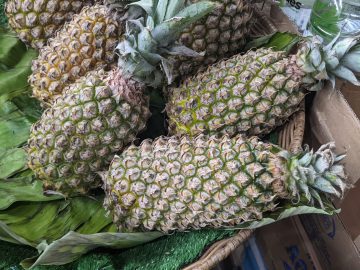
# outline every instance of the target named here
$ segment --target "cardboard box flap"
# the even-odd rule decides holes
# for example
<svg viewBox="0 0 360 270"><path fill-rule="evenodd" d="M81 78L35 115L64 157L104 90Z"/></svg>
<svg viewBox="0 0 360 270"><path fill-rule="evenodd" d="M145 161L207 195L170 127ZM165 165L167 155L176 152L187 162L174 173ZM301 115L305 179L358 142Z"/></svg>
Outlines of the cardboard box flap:
<svg viewBox="0 0 360 270"><path fill-rule="evenodd" d="M346 100L358 118L360 117L360 87L354 85L346 82L343 82L340 88L341 92L344 96Z"/></svg>
<svg viewBox="0 0 360 270"><path fill-rule="evenodd" d="M358 251L353 242L347 233L343 225L337 215L332 216L320 215L301 215L300 219L316 253L316 257L320 262L322 268L327 270L350 269L360 269L360 257Z"/></svg>

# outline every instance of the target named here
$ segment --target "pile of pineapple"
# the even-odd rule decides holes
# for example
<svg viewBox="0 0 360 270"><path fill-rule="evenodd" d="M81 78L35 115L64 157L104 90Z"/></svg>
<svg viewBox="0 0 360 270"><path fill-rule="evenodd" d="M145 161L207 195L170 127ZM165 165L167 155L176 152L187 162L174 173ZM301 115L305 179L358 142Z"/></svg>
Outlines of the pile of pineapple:
<svg viewBox="0 0 360 270"><path fill-rule="evenodd" d="M39 51L39 55L32 65L32 74L29 79L33 96L40 101L44 109L41 119L33 125L27 147L28 165L38 179L42 180L45 193L66 196L91 195L94 189L103 188L106 195L104 206L111 214L114 222L121 232L144 231L185 231L191 229L232 227L246 221L262 219L263 213L275 210L281 201L288 200L295 204L300 200L321 206L323 195L341 196L346 186L343 166L339 164L343 157L335 155L333 143L323 146L315 153L308 150L298 154L292 154L261 139L286 121L298 108L308 90L320 90L324 80L334 81L337 76L359 84L353 72L360 72L358 37L335 42L325 47L316 39L302 39L295 51L277 51L272 48L261 48L240 54L256 19L253 15L254 2L246 0L175 0L109 1L7 0L6 11L10 25L22 41ZM166 111L168 118L169 136L137 143L137 135L146 128L150 116L149 91L163 91L167 99Z"/></svg>

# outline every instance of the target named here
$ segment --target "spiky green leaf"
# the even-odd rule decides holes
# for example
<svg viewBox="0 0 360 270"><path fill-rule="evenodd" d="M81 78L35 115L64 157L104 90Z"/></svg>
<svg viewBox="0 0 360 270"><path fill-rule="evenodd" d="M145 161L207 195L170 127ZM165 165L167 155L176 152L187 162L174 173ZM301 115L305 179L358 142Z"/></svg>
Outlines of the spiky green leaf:
<svg viewBox="0 0 360 270"><path fill-rule="evenodd" d="M313 186L315 188L325 193L335 195L335 196L340 197L340 193L333 187L333 184L326 179L322 177L317 177Z"/></svg>
<svg viewBox="0 0 360 270"><path fill-rule="evenodd" d="M356 37L349 37L351 38L346 38L338 41L336 42L331 50L335 52L336 56L340 59L344 57L353 46L358 43L358 38Z"/></svg>
<svg viewBox="0 0 360 270"><path fill-rule="evenodd" d="M336 75L338 77L350 82L351 83L355 85L360 86L360 82L353 72L348 68L344 66L340 66L333 70L332 69L332 73Z"/></svg>

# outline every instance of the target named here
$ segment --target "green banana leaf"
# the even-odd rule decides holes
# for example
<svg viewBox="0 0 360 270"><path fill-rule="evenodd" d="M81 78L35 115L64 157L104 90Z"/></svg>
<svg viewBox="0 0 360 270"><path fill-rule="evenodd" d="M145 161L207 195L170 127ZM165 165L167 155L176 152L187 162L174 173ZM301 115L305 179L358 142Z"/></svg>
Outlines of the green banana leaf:
<svg viewBox="0 0 360 270"><path fill-rule="evenodd" d="M38 245L38 251L42 253L40 256L24 260L21 264L25 269L40 265L57 265L72 262L91 250L99 247L122 248L126 248L145 243L165 235L158 232L138 233L103 233L87 235L71 232L70 232L63 237L51 243L50 245L44 244ZM282 219L297 215L314 213L318 214L333 215L339 211L336 211L329 202L325 209L321 209L304 205L295 206L287 205L275 212L271 213L266 213L263 219L259 221L253 221L244 223L236 227L229 228L230 230L239 229L255 229L278 221Z"/></svg>
<svg viewBox="0 0 360 270"><path fill-rule="evenodd" d="M137 233L100 233L89 235L84 235L73 232L70 232L62 238L49 245L40 245L38 250L43 253L38 257L30 258L21 262L22 266L27 269L40 265L60 265L72 262L79 258L82 255L98 247L103 247L121 249L130 248L152 241L164 235L159 232Z"/></svg>
<svg viewBox="0 0 360 270"><path fill-rule="evenodd" d="M10 69L10 68L15 66L23 57L27 50L25 44L20 41L16 36L15 33L8 32L0 28L0 63L4 71L5 70Z"/></svg>
<svg viewBox="0 0 360 270"><path fill-rule="evenodd" d="M33 173L26 167L26 153L23 149L19 148L8 149L8 150L0 148L0 210L4 210L10 207L13 203L20 202L40 202L58 200L63 198L59 196L43 196L42 181L34 180Z"/></svg>
<svg viewBox="0 0 360 270"><path fill-rule="evenodd" d="M42 181L33 180L31 176L24 176L24 177L5 179L7 180L0 180L0 211L9 208L13 204L17 202L42 202L58 200L63 199L62 197L54 195L52 196L43 196Z"/></svg>
<svg viewBox="0 0 360 270"><path fill-rule="evenodd" d="M25 169L26 169L26 152L22 149L14 148L16 149L8 149L8 150L0 148L0 179L3 178L7 178L13 175L14 173L19 172ZM0 208L1 210L1 205Z"/></svg>
<svg viewBox="0 0 360 270"><path fill-rule="evenodd" d="M5 210L0 211L0 221L4 223L8 228L12 232L25 239L34 247L38 245L43 241L50 243L60 238L70 231L74 231L78 230L91 219L92 215L97 215L99 218L99 225L94 227L86 226L86 229L82 229L82 233L90 234L99 232L108 225L112 223L111 219L105 216L105 211L102 206L102 199L82 198L79 197L66 200L59 200L44 202L31 202L15 203Z"/></svg>
<svg viewBox="0 0 360 270"><path fill-rule="evenodd" d="M6 96L13 97L17 95L23 94L23 89L27 90L28 86L28 78L31 73L31 61L37 56L37 52L29 48L25 53L19 62L14 66L7 70L0 73L0 79L1 99L4 100Z"/></svg>
<svg viewBox="0 0 360 270"><path fill-rule="evenodd" d="M4 149L8 149L22 145L27 141L29 135L29 131L32 124L40 114L39 106L37 102L30 98L30 93L27 80L31 72L31 61L38 55L35 51L30 49L26 49L25 45L22 43L10 33L0 31L0 63L1 67L6 67L6 70L0 68L0 147Z"/></svg>

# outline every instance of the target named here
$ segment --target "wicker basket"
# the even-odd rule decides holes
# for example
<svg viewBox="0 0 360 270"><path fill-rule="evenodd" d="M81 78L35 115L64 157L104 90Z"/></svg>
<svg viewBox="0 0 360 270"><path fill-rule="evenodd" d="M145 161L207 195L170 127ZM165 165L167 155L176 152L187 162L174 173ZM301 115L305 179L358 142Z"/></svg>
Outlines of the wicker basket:
<svg viewBox="0 0 360 270"><path fill-rule="evenodd" d="M252 234L253 230L240 230L236 235L230 238L219 241L210 246L198 261L182 269L185 270L209 270L216 266L220 262L227 258L232 252L249 238ZM257 8L254 15L258 18L258 22L255 26L253 32L253 36L260 36L268 34L278 30L283 31L288 31L297 32L296 28L295 28L277 6L265 0L261 6L261 11ZM305 105L303 101L300 107L299 111L294 114L284 126L280 129L278 143L281 147L295 153L301 150L305 127ZM279 20L275 22L270 18L275 18ZM274 14L279 15L281 16L274 16Z"/></svg>

